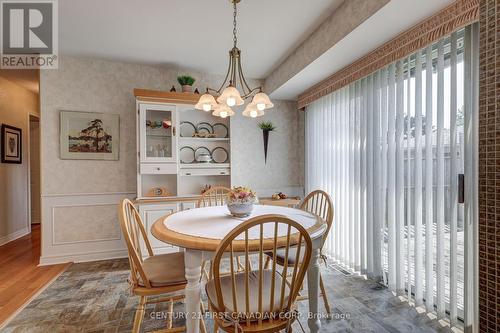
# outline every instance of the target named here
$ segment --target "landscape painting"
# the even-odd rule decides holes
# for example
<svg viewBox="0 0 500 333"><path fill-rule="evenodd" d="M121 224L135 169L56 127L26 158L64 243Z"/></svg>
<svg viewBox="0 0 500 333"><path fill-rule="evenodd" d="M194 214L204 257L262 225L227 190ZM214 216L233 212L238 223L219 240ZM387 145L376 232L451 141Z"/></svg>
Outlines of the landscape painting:
<svg viewBox="0 0 500 333"><path fill-rule="evenodd" d="M60 117L61 123L60 143L61 149L61 159L119 160L119 115L111 114L85 112L61 111Z"/></svg>

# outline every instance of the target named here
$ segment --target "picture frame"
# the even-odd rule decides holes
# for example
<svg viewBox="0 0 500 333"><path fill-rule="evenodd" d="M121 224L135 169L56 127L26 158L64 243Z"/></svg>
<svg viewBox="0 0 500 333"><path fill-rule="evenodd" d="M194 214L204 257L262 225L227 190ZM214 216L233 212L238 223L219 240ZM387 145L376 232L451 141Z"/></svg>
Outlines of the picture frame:
<svg viewBox="0 0 500 333"><path fill-rule="evenodd" d="M4 163L18 164L22 164L22 129L13 126L2 124L1 129L1 162Z"/></svg>
<svg viewBox="0 0 500 333"><path fill-rule="evenodd" d="M64 111L60 111L60 159L83 160L119 160L120 121L119 114L98 113L94 112Z"/></svg>

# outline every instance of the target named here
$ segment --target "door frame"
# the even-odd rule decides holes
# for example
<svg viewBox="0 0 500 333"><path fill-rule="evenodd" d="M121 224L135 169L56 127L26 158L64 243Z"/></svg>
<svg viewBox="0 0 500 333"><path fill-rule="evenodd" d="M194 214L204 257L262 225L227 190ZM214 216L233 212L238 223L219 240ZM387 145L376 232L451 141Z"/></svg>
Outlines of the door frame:
<svg viewBox="0 0 500 333"><path fill-rule="evenodd" d="M31 148L31 130L30 125L31 121L30 118L33 117L37 118L39 123L40 124L40 119L40 115L33 112L28 112L27 117L28 124L27 131L27 140L26 144L27 158L27 190L27 221L28 225L27 226L29 233L31 233L31 225L32 221L31 214L31 202L32 204L31 195ZM40 126L39 124L39 150L40 148L40 141L41 137L40 132ZM40 177L40 191L41 189L41 175ZM40 203L41 208L41 196L39 199ZM40 214L41 217L41 211Z"/></svg>

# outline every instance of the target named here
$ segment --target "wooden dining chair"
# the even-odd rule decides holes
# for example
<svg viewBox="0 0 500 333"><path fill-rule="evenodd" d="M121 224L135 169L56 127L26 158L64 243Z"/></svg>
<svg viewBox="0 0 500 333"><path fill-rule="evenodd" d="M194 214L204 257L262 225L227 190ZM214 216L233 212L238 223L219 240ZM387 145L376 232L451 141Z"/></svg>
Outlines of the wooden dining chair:
<svg viewBox="0 0 500 333"><path fill-rule="evenodd" d="M228 196L228 193L232 190L229 188L221 186L210 188L210 189L203 193L201 197L198 201L197 206L198 208L205 207L218 206L222 206L226 204Z"/></svg>
<svg viewBox="0 0 500 333"><path fill-rule="evenodd" d="M315 190L307 195L301 203L299 207L301 209L321 217L327 224L327 228L323 237L323 242L321 248L321 252L320 257L327 267L327 257L323 253L323 247L327 238L333 222L334 213L332 200L328 194L321 190ZM330 307L321 273L320 276L320 283L321 293L327 313L330 313ZM278 265L283 265L286 257L284 250L279 250L276 258ZM289 251L289 256L288 260L293 260L297 248L294 248ZM267 267L272 259L272 253L266 253L267 257L266 265ZM301 299L305 299L308 297L301 297Z"/></svg>
<svg viewBox="0 0 500 333"><path fill-rule="evenodd" d="M209 280L205 287L209 303L209 307L214 319L214 333L221 329L227 332L277 332L283 330L291 331L291 324L296 318L295 301L302 285L312 252L312 241L307 231L298 223L284 216L269 214L255 217L246 221L235 228L225 237L217 248L213 262L213 279ZM288 252L291 246L297 246L296 256L292 263L286 259L279 272L276 259L270 268L264 268L265 250L271 250L275 259L277 255L277 249L283 248L288 257ZM229 256L230 275L221 274L221 260ZM236 271L235 254L244 256L244 270L240 272ZM250 253L258 253L258 264L254 263L255 271L250 267Z"/></svg>
<svg viewBox="0 0 500 333"><path fill-rule="evenodd" d="M173 310L174 302L183 299L184 295L179 295L178 292L184 290L187 284L185 277L184 266L184 252L173 253L158 255L154 255L143 224L138 211L130 200L124 199L120 205L120 224L127 248L130 267L131 272L129 280L132 293L140 297L139 304L135 314L133 329L134 333L139 332L145 312L145 308L147 304L169 302L169 314L167 322L167 329L161 332L181 332L185 331L185 327L172 328ZM144 242L147 252L147 257L143 260L143 254L141 250L141 242ZM177 292L176 295L159 298L157 296ZM205 333L206 331L203 320L201 318L201 331Z"/></svg>
<svg viewBox="0 0 500 333"><path fill-rule="evenodd" d="M225 187L221 186L217 186L211 188L202 194L201 198L198 200L197 205L198 208L207 207L218 206L222 206L226 204L228 198L228 194L232 189ZM202 261L202 273L200 278L200 282L203 278L210 279L210 273L207 269L207 261Z"/></svg>

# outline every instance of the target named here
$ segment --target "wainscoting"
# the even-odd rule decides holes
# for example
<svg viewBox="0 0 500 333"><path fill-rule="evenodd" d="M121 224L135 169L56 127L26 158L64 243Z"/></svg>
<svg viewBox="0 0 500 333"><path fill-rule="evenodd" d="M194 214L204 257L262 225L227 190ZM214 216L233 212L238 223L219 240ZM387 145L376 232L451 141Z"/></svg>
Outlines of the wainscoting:
<svg viewBox="0 0 500 333"><path fill-rule="evenodd" d="M119 192L117 193L102 193L42 195L42 253L40 259L40 265L48 265L71 262L83 262L119 258L123 258L127 256L126 248L122 238L118 220L118 204L124 198L134 199L136 192ZM257 194L261 197L269 197L274 193L283 192L290 196L298 196L303 197L303 186L290 186L277 189L256 189Z"/></svg>
<svg viewBox="0 0 500 333"><path fill-rule="evenodd" d="M42 195L42 255L40 259L40 265L47 265L68 262L79 262L126 257L127 255L118 220L118 203L124 198L135 198L135 192L121 192L119 193L98 193L63 195Z"/></svg>

